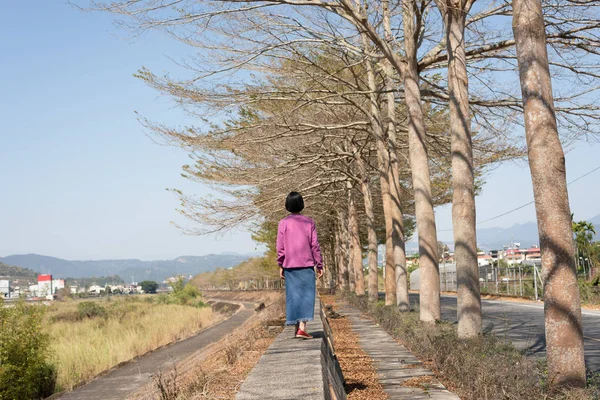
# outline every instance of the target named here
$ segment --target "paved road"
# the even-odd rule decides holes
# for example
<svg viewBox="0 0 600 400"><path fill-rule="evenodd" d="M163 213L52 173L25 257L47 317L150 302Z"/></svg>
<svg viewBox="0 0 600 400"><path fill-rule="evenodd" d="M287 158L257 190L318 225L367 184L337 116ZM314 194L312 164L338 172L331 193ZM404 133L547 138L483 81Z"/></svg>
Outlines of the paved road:
<svg viewBox="0 0 600 400"><path fill-rule="evenodd" d="M206 346L217 341L237 328L251 316L254 312L252 303L243 303L245 307L228 319L192 337L150 353L126 364L77 389L61 396L59 400L120 400L125 398L152 381L152 375L158 371L168 371L173 365Z"/></svg>
<svg viewBox="0 0 600 400"><path fill-rule="evenodd" d="M497 334L507 338L513 342L517 348L525 350L530 354L543 356L545 352L545 341L543 311L543 304L530 304L496 300L482 300L482 309L484 329L490 329ZM600 312L583 310L582 314L586 365L591 371L600 372ZM441 296L442 319L457 322L456 311L457 301L455 296ZM418 294L410 293L411 305L419 302Z"/></svg>

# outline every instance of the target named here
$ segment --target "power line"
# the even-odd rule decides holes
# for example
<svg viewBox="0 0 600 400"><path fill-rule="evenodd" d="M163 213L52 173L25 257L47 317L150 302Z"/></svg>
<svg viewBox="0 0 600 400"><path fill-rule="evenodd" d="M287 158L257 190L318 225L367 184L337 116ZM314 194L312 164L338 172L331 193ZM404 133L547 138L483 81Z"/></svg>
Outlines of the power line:
<svg viewBox="0 0 600 400"><path fill-rule="evenodd" d="M477 225L482 224L509 214L520 209L521 209L534 203L534 201L531 201L511 210L498 215L491 218L487 219L483 221L477 222Z"/></svg>
<svg viewBox="0 0 600 400"><path fill-rule="evenodd" d="M503 213L487 219L483 221L477 222L477 225L479 225L496 219L512 213L523 208L528 206L534 203L533 200L529 202L518 207ZM591 170L571 181L567 183L567 187L572 184L600 169L600 166L598 166ZM438 232L451 231L453 229L445 229L443 230L438 230Z"/></svg>
<svg viewBox="0 0 600 400"><path fill-rule="evenodd" d="M566 184L569 185L583 178L584 177L589 175L597 170L599 170L600 168L600 166L598 166L590 171L571 181Z"/></svg>

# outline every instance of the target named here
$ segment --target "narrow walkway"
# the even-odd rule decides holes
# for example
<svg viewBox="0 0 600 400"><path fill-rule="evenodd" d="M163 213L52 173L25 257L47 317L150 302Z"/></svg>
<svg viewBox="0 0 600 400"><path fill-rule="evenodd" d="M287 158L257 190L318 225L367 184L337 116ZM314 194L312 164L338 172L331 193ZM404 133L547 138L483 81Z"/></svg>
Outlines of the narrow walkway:
<svg viewBox="0 0 600 400"><path fill-rule="evenodd" d="M339 314L346 316L352 324L352 330L360 336L359 344L369 356L373 359L379 380L391 400L404 399L419 400L423 399L456 400L460 398L447 390L434 376L433 372L423 367L421 362L380 327L362 316L361 312L345 303L340 303ZM423 383L419 384L422 379Z"/></svg>
<svg viewBox="0 0 600 400"><path fill-rule="evenodd" d="M202 348L219 340L244 323L254 312L252 303L243 303L244 307L231 317L209 328L190 338L175 343L140 357L119 367L79 388L60 396L60 400L121 400L153 381L151 376L160 370L164 371Z"/></svg>
<svg viewBox="0 0 600 400"><path fill-rule="evenodd" d="M315 337L311 340L294 339L294 326L288 326L279 335L261 358L242 385L235 398L237 400L287 400L292 399L315 400L322 400L330 397L325 376L327 373L322 362L323 327L320 315L320 302L317 300L315 310L315 320L307 324L308 331Z"/></svg>

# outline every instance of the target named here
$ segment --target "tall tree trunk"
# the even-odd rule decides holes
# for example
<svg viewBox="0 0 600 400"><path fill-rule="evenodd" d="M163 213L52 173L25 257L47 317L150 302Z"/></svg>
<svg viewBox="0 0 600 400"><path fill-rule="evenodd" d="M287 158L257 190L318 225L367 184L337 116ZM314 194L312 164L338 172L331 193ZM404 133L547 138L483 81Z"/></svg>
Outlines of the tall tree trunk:
<svg viewBox="0 0 600 400"><path fill-rule="evenodd" d="M344 257L345 262L344 263L344 277L345 285L350 292L354 292L355 288L355 281L353 271L353 266L352 259L353 255L351 250L351 246L349 230L349 216L345 213L341 213L341 225L343 241L343 245L342 250Z"/></svg>
<svg viewBox="0 0 600 400"><path fill-rule="evenodd" d="M448 82L450 102L450 124L453 186L452 215L455 249L455 258L458 284L457 293L458 337L463 338L474 337L481 334L482 327L478 261L477 256L476 221L473 156L470 128L471 122L469 107L468 88L464 32L467 12L465 0L446 0L445 8L446 30L446 40L448 56Z"/></svg>
<svg viewBox="0 0 600 400"><path fill-rule="evenodd" d="M409 301L408 286L406 266L405 241L403 223L403 214L401 204L401 192L399 176L399 164L396 145L397 138L396 131L396 120L395 99L392 80L393 74L393 67L389 61L383 61L382 66L385 76L386 102L386 134L388 140L389 162L388 180L390 183L389 198L391 202L390 211L390 215L392 235L393 257L395 270L396 288L396 303L401 311L409 311ZM393 34L391 28L389 5L389 0L382 1L383 11L383 23L386 42L391 43L393 39Z"/></svg>
<svg viewBox="0 0 600 400"><path fill-rule="evenodd" d="M368 243L367 260L368 258L368 293L369 301L374 302L378 300L378 270L377 259L378 245L375 225L375 221L371 191L369 183L369 178L362 157L354 150L357 167L361 181L360 189L363 196L365 209Z"/></svg>
<svg viewBox="0 0 600 400"><path fill-rule="evenodd" d="M540 0L513 0L513 30L515 37L524 109L526 136L542 256L542 276L544 287L545 328L549 376L551 384L559 386L585 386L586 380L580 302L573 251L571 216L567 188L564 153L558 136L547 53L545 28Z"/></svg>
<svg viewBox="0 0 600 400"><path fill-rule="evenodd" d="M340 282L339 285L342 290L348 290L348 273L346 255L347 255L346 250L345 239L342 225L344 222L340 215L337 220L336 228L336 232L337 242L336 248L338 255L338 278Z"/></svg>
<svg viewBox="0 0 600 400"><path fill-rule="evenodd" d="M336 239L335 234L334 223L330 223L329 227L331 240L329 241L330 245L330 250L328 253L329 268L330 286L334 291L338 289L337 270L336 245Z"/></svg>
<svg viewBox="0 0 600 400"><path fill-rule="evenodd" d="M394 179L390 175L390 157L387 137L382 126L380 107L377 96L378 89L372 62L367 56L364 62L367 75L367 80L369 92L370 114L369 116L370 120L371 130L376 143L378 166L383 206L385 225L385 275L384 279L385 287L385 304L388 305L396 304L396 277L394 257L393 232L392 210L393 204L390 191L390 179ZM363 48L368 52L370 46L366 35L362 34L362 38Z"/></svg>
<svg viewBox="0 0 600 400"><path fill-rule="evenodd" d="M389 158L386 154L386 160L378 166L381 168L387 168L380 175L380 184L382 195L382 202L384 214L385 230L385 274L384 278L385 288L385 305L397 305L396 267L394 257L394 242L392 214L393 202L390 191L391 185L390 183ZM388 152L384 148L379 151Z"/></svg>
<svg viewBox="0 0 600 400"><path fill-rule="evenodd" d="M362 252L362 248L360 240L358 218L357 214L354 190L350 188L349 193L349 231L352 256L352 265L348 268L354 274L355 286L355 293L360 296L365 294L365 287L363 271Z"/></svg>
<svg viewBox="0 0 600 400"><path fill-rule="evenodd" d="M403 0L404 41L406 61L402 75L404 83L406 105L408 112L408 129L409 153L415 202L415 211L419 245L419 264L421 269L420 310L420 317L422 321L433 322L440 319L441 314L440 305L440 295L439 266L437 256L437 237L431 190L431 186L426 143L426 134L424 118L421 102L417 58L417 43L415 21L415 0Z"/></svg>
<svg viewBox="0 0 600 400"><path fill-rule="evenodd" d="M335 254L335 258L337 277L337 287L341 290L345 290L344 284L343 273L344 268L343 267L343 261L341 255L341 241L339 225L339 221L336 220L335 229L335 243L334 248Z"/></svg>

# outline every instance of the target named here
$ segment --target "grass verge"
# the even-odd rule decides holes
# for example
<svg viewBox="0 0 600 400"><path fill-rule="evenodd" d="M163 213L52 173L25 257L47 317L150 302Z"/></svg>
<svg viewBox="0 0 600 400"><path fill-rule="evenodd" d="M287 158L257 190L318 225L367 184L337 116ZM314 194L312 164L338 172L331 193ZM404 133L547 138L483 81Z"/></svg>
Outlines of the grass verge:
<svg viewBox="0 0 600 400"><path fill-rule="evenodd" d="M369 303L366 297L344 294L345 299L360 310L371 317L384 329L398 340L438 375L446 387L465 400L528 399L565 400L592 400L600 398L600 383L597 377L590 377L589 388L565 390L556 393L550 392L548 384L551 378L547 376L545 365L543 361L527 358L510 343L492 334L486 334L479 338L466 340L458 338L455 326L447 322L441 322L434 325L420 322L418 312L402 313L396 307L386 306L381 302L375 304Z"/></svg>

